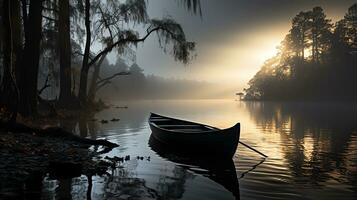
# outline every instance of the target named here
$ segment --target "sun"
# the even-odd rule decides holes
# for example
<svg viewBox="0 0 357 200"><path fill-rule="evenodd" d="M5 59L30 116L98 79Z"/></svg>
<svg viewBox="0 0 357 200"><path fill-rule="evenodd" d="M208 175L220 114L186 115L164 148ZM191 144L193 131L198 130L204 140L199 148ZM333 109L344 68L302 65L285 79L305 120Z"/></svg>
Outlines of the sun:
<svg viewBox="0 0 357 200"><path fill-rule="evenodd" d="M256 54L258 59L262 62L264 63L267 60L277 55L278 53L278 47L280 42L275 38L271 38L271 40L267 41L266 40L264 45L263 43L259 49L258 48Z"/></svg>

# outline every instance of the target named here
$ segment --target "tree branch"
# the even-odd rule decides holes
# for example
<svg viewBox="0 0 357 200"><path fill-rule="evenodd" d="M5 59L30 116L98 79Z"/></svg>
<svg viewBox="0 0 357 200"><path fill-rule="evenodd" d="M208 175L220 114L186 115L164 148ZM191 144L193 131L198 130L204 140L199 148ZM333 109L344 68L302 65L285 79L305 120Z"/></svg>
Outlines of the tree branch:
<svg viewBox="0 0 357 200"><path fill-rule="evenodd" d="M55 22L59 20L43 15L42 16L43 18L47 20Z"/></svg>
<svg viewBox="0 0 357 200"><path fill-rule="evenodd" d="M83 58L84 54L79 51L74 51L72 54L72 55L77 56L82 56ZM90 57L89 55L89 60L92 61L93 60L91 55Z"/></svg>
<svg viewBox="0 0 357 200"><path fill-rule="evenodd" d="M50 83L49 85L48 83L49 79L49 75L47 75L44 85L38 92L38 95L41 95L44 90L49 87L51 87Z"/></svg>
<svg viewBox="0 0 357 200"><path fill-rule="evenodd" d="M99 5L99 10L101 13L104 24L107 29L108 29L111 39L113 39L113 34L111 29L108 23L105 15L101 7Z"/></svg>
<svg viewBox="0 0 357 200"><path fill-rule="evenodd" d="M109 81L117 76L124 75L130 75L130 72L119 72L121 73L117 73L107 78L101 80L97 82L96 91L100 90L100 89L106 85L111 83L111 81Z"/></svg>
<svg viewBox="0 0 357 200"><path fill-rule="evenodd" d="M164 30L169 32L171 35L171 32L167 30L167 29L162 26L157 26L159 27L154 28L149 31L147 31L147 33L144 37L137 39L139 38L127 38L121 39L111 45L108 46L94 57L90 63L89 61L89 66L93 65L101 56L112 51L112 49L120 45L127 43L133 43L144 42L152 33L160 30Z"/></svg>
<svg viewBox="0 0 357 200"><path fill-rule="evenodd" d="M98 81L97 81L96 85L103 84L103 83L107 84L105 83L110 83L110 80L118 76L126 75L130 75L130 72L120 72L118 73L112 75L112 76L102 79Z"/></svg>
<svg viewBox="0 0 357 200"><path fill-rule="evenodd" d="M28 22L27 24L28 19L27 6L26 0L21 0L21 4L22 4L21 8L22 8L23 21L24 25L24 29L27 30L28 26L27 27Z"/></svg>

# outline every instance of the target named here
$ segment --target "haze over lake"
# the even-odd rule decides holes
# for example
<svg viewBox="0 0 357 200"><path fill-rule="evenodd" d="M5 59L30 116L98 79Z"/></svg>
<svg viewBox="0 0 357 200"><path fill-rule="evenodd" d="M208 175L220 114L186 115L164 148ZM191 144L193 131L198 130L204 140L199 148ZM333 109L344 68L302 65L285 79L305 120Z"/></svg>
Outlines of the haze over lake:
<svg viewBox="0 0 357 200"><path fill-rule="evenodd" d="M357 0L129 0L0 0L0 199L102 200L109 199L135 200L148 199L218 200L233 199L291 199L302 200L357 199Z"/></svg>
<svg viewBox="0 0 357 200"><path fill-rule="evenodd" d="M354 104L338 104L250 102L240 102L228 100L173 100L169 101L146 101L114 102L115 105L127 105L128 109L118 109L112 108L97 114L96 119L110 119L114 117L120 117L121 121L107 124L102 124L98 122L81 122L77 128L78 134L92 138L105 138L117 143L121 146L107 155L112 156L123 156L130 155L131 160L124 163L124 168L113 170L111 178L94 177L92 199L123 198L127 195L139 199L274 199L278 198L287 199L355 199L357 190L355 183L357 178L357 158L355 153L357 149L357 127L355 122L357 111ZM203 164L194 160L180 158L152 146L149 142L151 131L148 126L147 120L150 112L155 112L203 123L222 128L227 128L238 122L242 123L241 140L269 156L265 161L259 154L239 145L233 160L234 165L227 165L227 169L235 168L234 172L225 173L222 171L215 175L223 177L218 181L214 178L214 163ZM68 186L63 185L57 181L45 181L44 193L50 198L64 191L51 189L56 187L64 187L70 186L71 190L65 190L75 199L85 196L87 181L86 177L72 179ZM238 180L239 184L235 185L234 179ZM66 123L61 124L66 127Z"/></svg>

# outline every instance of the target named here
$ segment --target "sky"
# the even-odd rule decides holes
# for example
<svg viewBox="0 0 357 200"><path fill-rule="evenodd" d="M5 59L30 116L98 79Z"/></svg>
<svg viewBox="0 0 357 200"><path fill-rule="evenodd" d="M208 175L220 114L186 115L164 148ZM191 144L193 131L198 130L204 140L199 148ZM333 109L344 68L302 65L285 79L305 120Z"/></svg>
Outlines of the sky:
<svg viewBox="0 0 357 200"><path fill-rule="evenodd" d="M201 0L202 12L202 17L193 14L189 12L177 0L148 0L148 13L151 18L161 18L169 16L173 18L183 26L188 40L196 42L197 47L196 51L197 57L188 65L177 62L169 55L165 54L160 48L157 39L155 35L151 36L145 43L139 44L137 50L137 63L144 69L146 74L152 74L170 78L199 80L222 84L239 91L246 87L248 82L260 68L265 60L273 56L278 52L276 48L290 29L291 20L298 12L311 9L315 6L321 6L325 11L328 17L335 21L342 18L350 6L357 2L357 0Z"/></svg>

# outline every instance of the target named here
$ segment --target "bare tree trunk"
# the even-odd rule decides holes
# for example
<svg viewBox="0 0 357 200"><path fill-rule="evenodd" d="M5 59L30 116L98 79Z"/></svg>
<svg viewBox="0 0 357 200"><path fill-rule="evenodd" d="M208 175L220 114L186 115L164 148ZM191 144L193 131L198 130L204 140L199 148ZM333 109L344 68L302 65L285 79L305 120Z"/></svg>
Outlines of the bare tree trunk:
<svg viewBox="0 0 357 200"><path fill-rule="evenodd" d="M11 20L12 27L13 55L13 63L15 76L16 78L21 71L22 70L21 63L21 62L23 55L23 32L21 14L21 5L19 0L13 0L11 1L12 7L12 12L13 12ZM17 77L16 79L17 82Z"/></svg>
<svg viewBox="0 0 357 200"><path fill-rule="evenodd" d="M318 64L320 62L319 49L320 44L319 43L319 37L320 36L316 35L316 45L315 49L316 53L316 60Z"/></svg>
<svg viewBox="0 0 357 200"><path fill-rule="evenodd" d="M71 82L71 55L70 32L70 23L69 4L69 0L60 0L59 3L59 41L60 63L60 90L59 101L64 105L70 101L72 97L71 91L72 87Z"/></svg>
<svg viewBox="0 0 357 200"><path fill-rule="evenodd" d="M17 62L21 59L22 45L22 36L20 8L19 0L5 0L3 3L3 15L2 17L4 30L4 57L3 61L4 69L4 81L5 85L9 85L9 81L11 81L11 76L19 62ZM10 29L11 26L11 31Z"/></svg>
<svg viewBox="0 0 357 200"><path fill-rule="evenodd" d="M90 86L88 94L88 101L90 102L94 102L97 90L97 82L99 78L100 71L101 65L106 57L106 55L103 55L100 60L99 60L97 64L95 64Z"/></svg>
<svg viewBox="0 0 357 200"><path fill-rule="evenodd" d="M10 0L4 0L2 6L3 10L2 14L2 20L4 31L3 29L4 45L4 49L3 66L4 70L3 73L2 90L10 89L9 87L8 89L11 73L11 34L9 17L10 15L10 8L9 10L10 4Z"/></svg>
<svg viewBox="0 0 357 200"><path fill-rule="evenodd" d="M312 41L311 46L311 51L312 61L315 61L315 31L313 26L311 29L311 43Z"/></svg>
<svg viewBox="0 0 357 200"><path fill-rule="evenodd" d="M4 40L4 59L3 57L4 76L2 81L1 90L2 96L1 102L6 105L12 112L10 122L15 122L17 114L18 109L19 95L17 85L14 76L15 66L19 63L18 61L20 57L22 49L21 43L22 39L21 31L21 25L20 4L18 0L4 0L2 7L3 9L2 16Z"/></svg>
<svg viewBox="0 0 357 200"><path fill-rule="evenodd" d="M16 81L18 86L20 90L20 96L21 94L21 88L25 87L24 86L25 76L26 76L24 68L27 67L23 65L24 63L24 58L25 50L23 49L21 60L20 60L16 70ZM27 1L25 0L21 0L22 19L24 29L23 29L25 41L28 41L29 39L29 30L30 32L28 25L28 18ZM19 109L22 109L23 106L19 106L22 107ZM21 96L20 97L21 99Z"/></svg>
<svg viewBox="0 0 357 200"><path fill-rule="evenodd" d="M82 65L80 79L79 93L78 96L80 101L82 105L85 105L87 101L87 84L88 78L90 49L91 38L90 21L90 0L85 0L85 21L86 35L86 39L85 50Z"/></svg>
<svg viewBox="0 0 357 200"><path fill-rule="evenodd" d="M306 31L304 26L305 26L304 24L302 30L302 34L301 49L301 56L303 62L305 58L305 33Z"/></svg>
<svg viewBox="0 0 357 200"><path fill-rule="evenodd" d="M23 70L23 84L20 88L21 112L24 116L29 116L37 114L37 106L38 98L37 100L38 91L37 93L38 75L39 66L40 48L41 35L42 25L42 4L43 0L31 0L30 2L28 20L28 30L26 30L27 34L26 38L25 45L23 60L22 64Z"/></svg>

